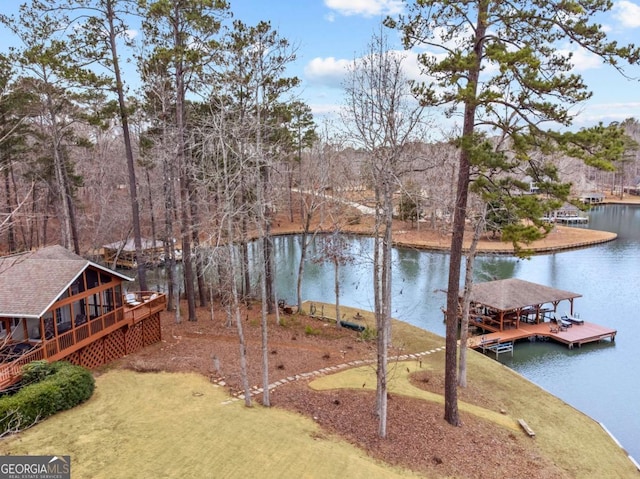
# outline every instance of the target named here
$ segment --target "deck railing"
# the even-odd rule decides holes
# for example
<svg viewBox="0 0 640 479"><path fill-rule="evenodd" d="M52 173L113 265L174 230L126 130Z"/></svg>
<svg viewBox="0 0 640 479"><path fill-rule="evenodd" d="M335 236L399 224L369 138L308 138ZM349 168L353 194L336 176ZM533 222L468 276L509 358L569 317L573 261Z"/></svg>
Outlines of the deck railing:
<svg viewBox="0 0 640 479"><path fill-rule="evenodd" d="M23 366L33 361L40 360L44 358L43 354L44 350L42 347L32 350L9 363L0 367L0 389L1 389L15 382L15 378L21 376Z"/></svg>
<svg viewBox="0 0 640 479"><path fill-rule="evenodd" d="M140 304L133 306L126 304L106 314L92 319L81 325L73 326L70 330L34 345L34 349L14 360L0 365L0 389L12 384L21 374L22 367L32 361L44 359L51 360L59 360L119 328L124 324L134 324L166 308L166 298L164 294L149 292L136 293L136 297L140 299Z"/></svg>
<svg viewBox="0 0 640 479"><path fill-rule="evenodd" d="M155 313L166 309L166 295L155 292L137 292L135 295L135 302L139 304L125 304L124 314L126 319L133 321L134 324L146 318Z"/></svg>

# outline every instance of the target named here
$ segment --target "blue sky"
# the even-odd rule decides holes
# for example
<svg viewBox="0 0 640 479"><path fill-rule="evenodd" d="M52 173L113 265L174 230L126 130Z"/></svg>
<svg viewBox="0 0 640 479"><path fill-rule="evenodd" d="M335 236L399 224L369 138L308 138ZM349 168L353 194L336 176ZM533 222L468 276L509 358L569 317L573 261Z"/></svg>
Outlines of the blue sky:
<svg viewBox="0 0 640 479"><path fill-rule="evenodd" d="M387 15L394 15L402 12L403 4L402 0L230 0L231 8L235 18L251 26L262 20L266 21L293 45L297 47L297 60L290 67L287 74L301 78L300 98L310 106L317 117L337 111L343 101L344 95L341 87L346 66L365 52L373 34L379 31L379 23ZM621 121L629 117L640 118L640 66L627 71L636 80L627 80L610 67L606 67L596 58L579 51L574 51L575 70L583 76L595 96L584 105L574 123L576 127L588 126L598 122ZM640 43L640 0L614 0L614 7L610 15L599 19L611 38L623 43L633 42ZM14 13L21 2L17 0L0 0L0 13ZM405 62L408 77L414 77L417 70L414 53L409 53ZM396 32L388 31L390 43L401 50L399 39ZM4 49L9 39L0 31L0 49Z"/></svg>
<svg viewBox="0 0 640 479"><path fill-rule="evenodd" d="M378 31L379 22L388 14L394 15L402 11L404 2L397 0L230 0L235 17L249 24L267 19L280 34L299 47L297 61L290 71L302 80L302 97L312 108L316 115L336 110L340 106L343 96L341 88L345 65L365 51L373 33ZM582 108L574 123L576 127L589 126L600 121L607 123L633 117L640 119L640 67L631 68L626 72L636 80L627 80L612 68L603 65L597 58L580 51L574 51L575 71L583 76L594 95ZM611 38L623 43L635 42L640 44L640 0L614 1L614 7L610 15L599 20ZM413 55L409 55L406 60L409 77L416 68ZM401 49L396 32L389 32L389 40Z"/></svg>

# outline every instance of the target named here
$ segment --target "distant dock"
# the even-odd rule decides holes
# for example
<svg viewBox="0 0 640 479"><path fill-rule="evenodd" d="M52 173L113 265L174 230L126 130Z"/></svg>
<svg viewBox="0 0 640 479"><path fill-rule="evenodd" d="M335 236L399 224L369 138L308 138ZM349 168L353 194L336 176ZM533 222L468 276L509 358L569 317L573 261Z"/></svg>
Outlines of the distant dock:
<svg viewBox="0 0 640 479"><path fill-rule="evenodd" d="M561 216L559 217L555 217L554 220L556 223L569 224L585 224L589 222L589 218L586 216Z"/></svg>
<svg viewBox="0 0 640 479"><path fill-rule="evenodd" d="M481 335L475 336L469 338L467 344L469 348L477 349L481 349L489 343L498 344L514 342L518 340L540 337L544 337L549 339L566 345L571 349L582 346L584 344L606 340L614 341L617 332L618 331L585 321L582 325L575 324L563 330L558 330L554 327L554 323L545 322L537 324L529 324L521 323L519 327Z"/></svg>

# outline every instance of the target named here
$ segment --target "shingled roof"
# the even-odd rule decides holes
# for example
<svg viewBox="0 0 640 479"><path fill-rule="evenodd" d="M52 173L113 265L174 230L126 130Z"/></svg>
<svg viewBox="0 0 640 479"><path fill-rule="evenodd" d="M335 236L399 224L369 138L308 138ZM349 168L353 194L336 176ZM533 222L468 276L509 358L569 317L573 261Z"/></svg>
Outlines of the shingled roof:
<svg viewBox="0 0 640 479"><path fill-rule="evenodd" d="M518 279L505 279L495 281L473 284L471 296L471 301L482 304L498 311L510 311L527 307L577 298L583 296L580 294L566 291Z"/></svg>
<svg viewBox="0 0 640 479"><path fill-rule="evenodd" d="M91 266L127 281L131 281L131 278L99 265L77 255L61 246L55 245L35 251L0 258L0 317L41 317L50 308L53 303L87 267Z"/></svg>

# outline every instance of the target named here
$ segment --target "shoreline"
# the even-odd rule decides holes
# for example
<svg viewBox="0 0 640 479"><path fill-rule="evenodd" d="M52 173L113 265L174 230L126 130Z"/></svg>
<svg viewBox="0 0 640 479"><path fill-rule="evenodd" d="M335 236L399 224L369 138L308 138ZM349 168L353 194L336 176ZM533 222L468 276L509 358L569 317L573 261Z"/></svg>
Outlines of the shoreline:
<svg viewBox="0 0 640 479"><path fill-rule="evenodd" d="M586 248L616 240L619 235L611 232L554 224L553 228L545 238L535 241L522 249L530 251L532 255L540 255L576 249ZM397 247L417 249L427 251L446 252L450 251L451 233L430 229L423 224L419 230L411 223L394 219L392 237L393 245ZM515 251L511 243L504 242L499 239L483 237L478 243L477 254L514 255ZM366 236L372 236L374 229L373 216L368 214L361 214L358 224L351 224L341 225L340 229L343 233ZM271 228L273 236L303 234L303 229L300 224L280 217ZM608 198L601 205L617 205L640 206L640 197L635 197L626 199ZM325 234L336 231L336 225L324 225L315 220L309 234L320 233ZM470 232L465 232L463 251L468 252L471 241L469 237Z"/></svg>
<svg viewBox="0 0 640 479"><path fill-rule="evenodd" d="M534 255L551 253L583 248L613 241L619 236L615 233L560 225L555 225L551 232L544 238L527 245L525 249L531 251ZM392 235L392 242L395 247L408 248L427 251L446 252L450 250L451 235L428 229L406 229L407 225L403 222L394 223ZM482 238L479 242L477 249L477 254L515 255L515 250L511 244L497 239ZM272 228L272 235L277 236L298 235L303 233L302 228L294 223L280 221L277 228ZM342 233L364 236L372 236L373 228L366 224L348 225L342 228ZM317 225L314 232L324 234L330 233L334 230ZM470 246L470 239L465 235L463 250L466 254Z"/></svg>

